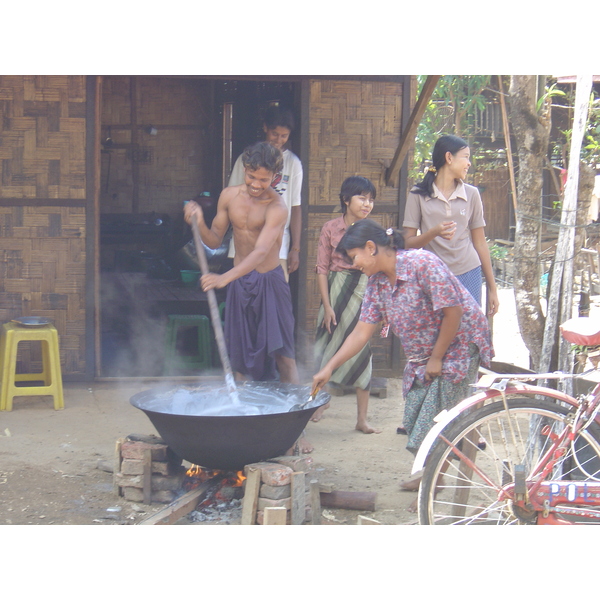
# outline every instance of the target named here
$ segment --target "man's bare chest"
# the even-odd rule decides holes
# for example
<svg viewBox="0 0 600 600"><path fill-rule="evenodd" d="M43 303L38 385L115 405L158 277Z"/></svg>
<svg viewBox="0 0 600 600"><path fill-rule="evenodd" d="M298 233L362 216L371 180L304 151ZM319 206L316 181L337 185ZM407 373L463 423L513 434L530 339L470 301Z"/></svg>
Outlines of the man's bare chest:
<svg viewBox="0 0 600 600"><path fill-rule="evenodd" d="M231 214L231 221L234 227L239 229L251 231L258 231L263 228L265 223L268 205L267 203L253 203L245 202L239 204Z"/></svg>

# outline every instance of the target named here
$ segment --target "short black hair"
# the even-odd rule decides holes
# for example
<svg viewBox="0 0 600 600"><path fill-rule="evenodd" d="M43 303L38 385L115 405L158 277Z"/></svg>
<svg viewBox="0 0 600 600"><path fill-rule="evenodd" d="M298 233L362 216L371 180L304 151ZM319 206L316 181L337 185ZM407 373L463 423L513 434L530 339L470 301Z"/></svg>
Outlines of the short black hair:
<svg viewBox="0 0 600 600"><path fill-rule="evenodd" d="M376 197L376 190L374 184L367 178L360 176L352 176L347 178L346 178L342 184L340 194L340 200L341 210L344 215L347 211L347 204L354 195L370 194L373 201Z"/></svg>
<svg viewBox="0 0 600 600"><path fill-rule="evenodd" d="M242 157L243 167L255 171L261 167L275 174L279 173L283 167L283 156L280 150L276 148L269 143L262 141L249 146L244 150Z"/></svg>

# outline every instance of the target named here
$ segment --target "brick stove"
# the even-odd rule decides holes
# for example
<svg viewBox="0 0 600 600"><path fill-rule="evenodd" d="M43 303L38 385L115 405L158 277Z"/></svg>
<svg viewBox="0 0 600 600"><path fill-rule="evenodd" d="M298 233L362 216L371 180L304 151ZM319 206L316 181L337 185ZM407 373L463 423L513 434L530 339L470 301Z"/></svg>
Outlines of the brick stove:
<svg viewBox="0 0 600 600"><path fill-rule="evenodd" d="M129 501L148 504L161 503L170 505L148 519L145 524L171 523L196 509L202 498L214 483L214 478L189 491L185 492L186 470L182 462L158 436L133 434L117 440L113 476L115 493ZM282 456L263 462L246 465L243 470L244 477L241 524L291 524L320 523L321 515L320 493L330 492L309 475L313 458L297 456Z"/></svg>

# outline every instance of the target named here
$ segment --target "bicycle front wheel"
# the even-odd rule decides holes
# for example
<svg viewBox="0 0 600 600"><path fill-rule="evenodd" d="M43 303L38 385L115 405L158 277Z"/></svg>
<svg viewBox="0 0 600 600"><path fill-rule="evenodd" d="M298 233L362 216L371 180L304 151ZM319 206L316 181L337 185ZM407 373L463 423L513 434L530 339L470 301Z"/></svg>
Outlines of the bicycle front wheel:
<svg viewBox="0 0 600 600"><path fill-rule="evenodd" d="M507 410L502 400L479 408L450 424L441 434L470 460L474 467L456 456L448 443L440 438L433 447L427 459L419 491L419 520L421 524L488 524L499 525L535 523L536 515L527 513L509 501L499 499L499 489L515 480L515 467L523 471L526 482L551 444L550 436L541 432L547 424L553 433L559 433L566 427L565 418L571 410L550 397L531 396L507 398ZM567 480L600 481L600 432L595 423L576 438L548 478ZM596 514L600 520L600 509Z"/></svg>

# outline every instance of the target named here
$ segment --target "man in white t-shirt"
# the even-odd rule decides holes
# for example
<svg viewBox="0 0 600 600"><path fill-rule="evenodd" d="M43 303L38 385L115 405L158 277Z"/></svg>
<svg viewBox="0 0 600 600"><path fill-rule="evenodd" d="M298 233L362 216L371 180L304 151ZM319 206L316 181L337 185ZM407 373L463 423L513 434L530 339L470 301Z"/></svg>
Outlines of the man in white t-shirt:
<svg viewBox="0 0 600 600"><path fill-rule="evenodd" d="M291 150L284 148L294 127L294 121L291 111L273 106L266 110L263 127L266 141L280 150L283 155L283 169L274 179L272 186L281 196L288 208L288 218L283 236L280 254L280 259L287 281L290 274L298 269L302 227L301 200L301 192L303 173L301 161ZM241 155L235 162L229 181L229 186L244 184L244 169ZM230 247L229 256L233 258L235 251L232 240Z"/></svg>

